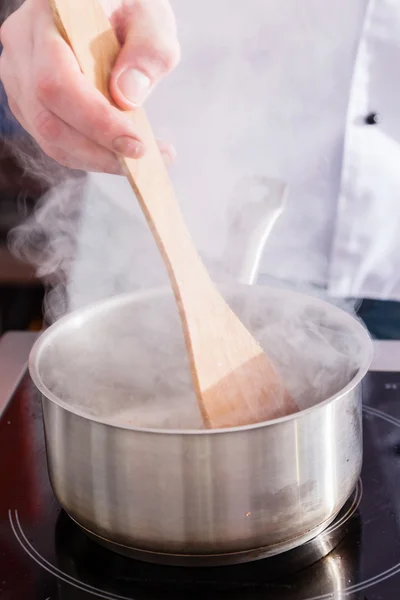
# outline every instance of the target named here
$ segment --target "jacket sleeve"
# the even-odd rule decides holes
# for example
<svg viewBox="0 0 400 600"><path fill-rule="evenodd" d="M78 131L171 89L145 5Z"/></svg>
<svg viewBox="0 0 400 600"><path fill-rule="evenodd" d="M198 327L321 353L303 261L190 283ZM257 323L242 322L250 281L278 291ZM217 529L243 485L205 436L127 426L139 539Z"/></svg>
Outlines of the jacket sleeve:
<svg viewBox="0 0 400 600"><path fill-rule="evenodd" d="M21 133L22 128L13 116L8 106L7 97L2 83L0 80L0 139L8 138L12 136L16 133ZM0 27L8 17L23 4L23 0L7 0L0 3ZM0 43L0 55L2 52L2 47Z"/></svg>
<svg viewBox="0 0 400 600"><path fill-rule="evenodd" d="M6 20L8 16L9 16L23 4L24 0L3 0L5 1L1 2L0 9L0 25Z"/></svg>

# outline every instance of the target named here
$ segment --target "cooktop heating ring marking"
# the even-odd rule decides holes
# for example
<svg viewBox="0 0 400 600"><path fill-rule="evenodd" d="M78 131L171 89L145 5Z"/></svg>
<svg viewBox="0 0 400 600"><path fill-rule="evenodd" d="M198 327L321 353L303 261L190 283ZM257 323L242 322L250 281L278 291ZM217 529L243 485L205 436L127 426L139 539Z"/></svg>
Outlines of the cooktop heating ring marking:
<svg viewBox="0 0 400 600"><path fill-rule="evenodd" d="M25 534L19 521L18 510L8 510L10 524L15 537L22 548L35 562L45 570L57 578L76 588L94 595L105 600L133 600L133 597L122 596L103 591L99 589L83 583L60 570L44 558L32 545ZM386 580L400 573L400 562L387 570L364 581L340 590L341 596L346 596L352 593L362 591ZM364 406L362 411L370 415L381 419L400 428L400 420L382 411L370 407ZM353 506L357 503L355 511L360 503L362 494L362 486L358 484L357 489L361 490L356 494L354 500L347 513L342 517L347 519L348 512L353 510ZM309 598L304 598L303 600L332 600L332 592L327 593Z"/></svg>
<svg viewBox="0 0 400 600"><path fill-rule="evenodd" d="M14 535L22 548L35 562L45 570L57 578L82 591L85 591L105 600L133 600L132 597L123 596L112 594L83 583L60 570L44 558L32 545L27 538L21 526L17 510L14 511L14 518L11 510L9 510L9 519ZM13 522L15 518L16 524Z"/></svg>
<svg viewBox="0 0 400 600"><path fill-rule="evenodd" d="M377 409L370 407L367 406L363 407L363 412L365 412L374 416L376 416L389 423L397 426L400 427L400 419L396 419L396 418L384 412Z"/></svg>

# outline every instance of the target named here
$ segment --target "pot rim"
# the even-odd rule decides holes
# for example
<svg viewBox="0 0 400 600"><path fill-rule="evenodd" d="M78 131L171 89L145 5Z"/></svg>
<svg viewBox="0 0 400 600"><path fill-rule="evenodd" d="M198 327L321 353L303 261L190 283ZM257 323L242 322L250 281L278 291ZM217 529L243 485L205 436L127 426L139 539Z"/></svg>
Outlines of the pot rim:
<svg viewBox="0 0 400 600"><path fill-rule="evenodd" d="M372 362L373 354L373 347L372 340L366 328L358 319L341 309L319 298L295 291L267 286L258 286L239 283L222 284L226 288L235 286L251 288L260 287L288 297L307 299L310 305L326 308L331 314L335 314L347 322L354 331L358 330L360 337L364 337L365 347L360 367L354 376L347 385L335 394L320 402L308 408L286 416L253 424L228 428L208 429L169 429L146 427L137 427L114 423L105 418L90 416L82 410L71 408L67 402L60 399L45 385L40 374L39 364L42 352L64 324L79 323L89 312L92 316L102 311L106 307L129 303L130 299L134 303L163 296L173 293L168 286L157 287L137 292L129 292L98 301L71 312L62 317L41 334L34 344L29 355L28 366L30 376L35 386L44 397L68 412L89 421L108 427L142 433L148 433L162 435L209 435L224 434L259 429L297 420L338 400L356 387L364 378Z"/></svg>

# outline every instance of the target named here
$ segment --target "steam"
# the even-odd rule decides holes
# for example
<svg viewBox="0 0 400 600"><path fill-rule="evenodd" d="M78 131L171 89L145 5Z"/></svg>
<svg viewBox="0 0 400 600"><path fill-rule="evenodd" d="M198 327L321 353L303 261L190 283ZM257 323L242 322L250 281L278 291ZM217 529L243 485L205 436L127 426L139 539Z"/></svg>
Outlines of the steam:
<svg viewBox="0 0 400 600"><path fill-rule="evenodd" d="M72 409L91 418L97 418L117 426L191 430L204 428L203 422L193 390L183 337L173 296L168 288L163 292L148 292L141 295L128 295L100 304L83 313L50 337L40 355L38 366L44 385ZM367 334L357 321L335 308L305 296L258 286L250 287L230 284L220 288L229 303L273 360L300 409L306 409L340 392L368 362Z"/></svg>
<svg viewBox="0 0 400 600"><path fill-rule="evenodd" d="M62 167L44 155L31 138L20 137L15 139L10 149L27 177L34 181L44 192L33 214L9 234L9 247L15 256L34 265L46 288L44 310L46 321L50 324L69 312L114 295L168 284L165 268L137 202L127 181L122 177L74 172ZM208 248L200 253L213 278L218 282L237 281L254 282L268 232L282 212L284 189L282 182L258 176L243 178L232 191L232 198L227 213L227 231L222 256L209 255Z"/></svg>
<svg viewBox="0 0 400 600"><path fill-rule="evenodd" d="M83 172L68 170L47 157L29 136L19 135L6 144L7 151L17 160L26 180L30 181L36 192L44 194L39 198L33 214L12 230L8 237L9 248L16 257L33 265L36 269L37 275L44 282L46 289L44 312L46 320L51 323L68 311L68 292L71 274L76 254L76 241L79 230L82 207L82 199L86 177ZM19 202L28 191L20 193Z"/></svg>
<svg viewBox="0 0 400 600"><path fill-rule="evenodd" d="M71 321L64 334L58 334L43 353L39 367L45 386L74 410L119 426L193 430L203 428L203 423L194 394L177 309L170 291L163 295L144 292L143 297L122 297L103 309L97 302L128 291L146 290L168 282L163 264L130 189L124 179L65 172L42 156L39 162L25 152L18 155L27 172L41 174L41 180L49 189L41 200L34 215L11 233L10 244L16 254L37 266L38 272L48 286L45 309L49 320L53 321L68 312L89 305L89 310L77 330ZM366 362L366 334L355 321L305 296L295 296L266 287L236 287L231 284L222 290L229 303L273 360L300 409L305 409L335 394L348 384ZM265 241L265 229L281 215L284 188L280 182L261 177L243 180L235 191L228 216L228 232L223 260L205 260L219 280L247 279L252 257L259 256Z"/></svg>

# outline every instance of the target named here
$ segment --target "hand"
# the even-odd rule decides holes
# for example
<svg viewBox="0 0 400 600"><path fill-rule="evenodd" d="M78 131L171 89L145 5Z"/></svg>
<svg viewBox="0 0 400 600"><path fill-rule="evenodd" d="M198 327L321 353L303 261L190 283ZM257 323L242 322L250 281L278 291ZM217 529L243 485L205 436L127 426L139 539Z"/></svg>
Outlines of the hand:
<svg viewBox="0 0 400 600"><path fill-rule="evenodd" d="M131 121L121 112L110 104L84 77L71 49L58 33L48 0L26 0L21 8L5 21L0 32L3 51L0 60L0 76L7 94L9 106L15 117L37 142L43 151L60 164L75 169L113 173L121 173L116 153L131 158L140 158L146 151ZM168 0L102 0L122 47L110 79L110 93L117 106L124 109L133 109L143 103L158 81L173 69L179 60L179 46L177 41L175 20ZM174 151L168 144L160 143L160 148L167 163L173 162Z"/></svg>

